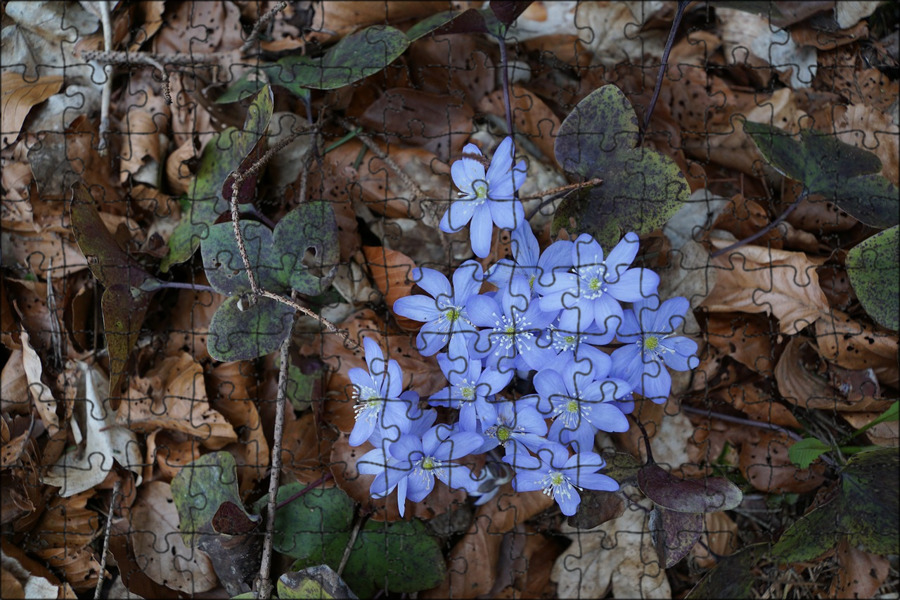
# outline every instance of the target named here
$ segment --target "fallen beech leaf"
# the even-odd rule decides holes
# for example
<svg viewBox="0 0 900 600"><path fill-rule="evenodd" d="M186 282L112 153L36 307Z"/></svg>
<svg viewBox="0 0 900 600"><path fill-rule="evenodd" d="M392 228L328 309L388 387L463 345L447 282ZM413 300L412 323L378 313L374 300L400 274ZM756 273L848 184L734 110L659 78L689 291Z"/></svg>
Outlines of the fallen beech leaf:
<svg viewBox="0 0 900 600"><path fill-rule="evenodd" d="M2 90L2 103L0 103L0 112L2 112L2 121L0 121L0 129L3 133L2 146L6 147L15 141L28 114L32 107L42 102L59 91L63 83L63 75L45 75L33 81L28 80L20 73L9 71L3 71L0 86Z"/></svg>
<svg viewBox="0 0 900 600"><path fill-rule="evenodd" d="M716 286L702 305L712 312L743 312L772 314L778 319L781 333L795 334L831 312L826 296L820 288L815 263L802 253L746 245L711 260L718 271ZM732 240L712 239L713 246L719 250L732 244Z"/></svg>
<svg viewBox="0 0 900 600"><path fill-rule="evenodd" d="M217 586L218 581L209 558L204 554L188 546L180 535L178 511L173 501L170 484L156 481L148 483L142 487L131 510L130 536L136 558L144 573L155 582L186 593L196 593L210 590Z"/></svg>
<svg viewBox="0 0 900 600"><path fill-rule="evenodd" d="M835 598L857 598L876 597L876 593L888 577L890 564L888 558L858 549L849 543L848 539L844 537L838 545L836 555L839 568L832 582L829 596Z"/></svg>
<svg viewBox="0 0 900 600"><path fill-rule="evenodd" d="M737 551L740 547L737 524L724 511L704 514L704 530L700 539L702 543L696 545L691 549L690 556L696 566L703 568L709 568L715 565L721 557L728 556Z"/></svg>
<svg viewBox="0 0 900 600"><path fill-rule="evenodd" d="M857 370L873 369L881 383L895 387L900 383L900 372L897 368L898 360L898 339L896 335L886 333L855 321L845 313L835 310L830 316L819 320L816 324L817 348L822 357L846 369Z"/></svg>
<svg viewBox="0 0 900 600"><path fill-rule="evenodd" d="M401 252L382 247L363 246L363 250L370 273L375 284L384 297L385 302L389 308L393 307L395 301L400 298L411 295L415 284L410 275L411 270L416 267L415 262L410 258ZM421 323L398 315L394 315L397 322L403 328L415 330L420 327Z"/></svg>
<svg viewBox="0 0 900 600"><path fill-rule="evenodd" d="M825 481L823 464L814 465L808 469L799 469L791 462L788 453L789 442L785 434L761 432L756 435L756 441L749 441L742 444L739 466L744 477L758 490L769 493L804 493L818 488Z"/></svg>
<svg viewBox="0 0 900 600"><path fill-rule="evenodd" d="M43 367L40 359L31 346L28 333L23 329L20 333L22 348L22 360L29 391L36 409L52 438L60 429L59 419L56 413L57 407L57 402L50 389L42 380Z"/></svg>

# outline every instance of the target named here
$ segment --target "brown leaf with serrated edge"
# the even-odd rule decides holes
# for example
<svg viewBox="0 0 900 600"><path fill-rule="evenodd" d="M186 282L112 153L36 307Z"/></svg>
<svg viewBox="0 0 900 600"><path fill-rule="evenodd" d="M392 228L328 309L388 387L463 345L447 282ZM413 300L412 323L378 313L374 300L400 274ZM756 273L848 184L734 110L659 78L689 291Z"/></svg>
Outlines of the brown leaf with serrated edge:
<svg viewBox="0 0 900 600"><path fill-rule="evenodd" d="M164 359L144 376L133 378L125 401L121 402L117 414L117 422L135 431L150 431L159 428L183 432L196 438L204 447L217 450L237 440L237 435L232 425L218 412L212 409L208 403L202 367L187 352Z"/></svg>
<svg viewBox="0 0 900 600"><path fill-rule="evenodd" d="M701 305L711 312L740 312L773 314L778 320L781 333L794 334L829 314L830 308L826 297L819 285L815 262L802 253L745 245L710 260L718 272L716 285L712 292ZM722 249L732 244L733 240L711 239L713 246L717 249Z"/></svg>
<svg viewBox="0 0 900 600"><path fill-rule="evenodd" d="M3 71L0 86L2 93L2 103L0 103L0 111L2 118L0 129L3 133L2 146L6 147L15 141L28 114L32 107L42 102L59 91L63 83L63 75L45 75L34 81L30 81L21 74L13 71Z"/></svg>

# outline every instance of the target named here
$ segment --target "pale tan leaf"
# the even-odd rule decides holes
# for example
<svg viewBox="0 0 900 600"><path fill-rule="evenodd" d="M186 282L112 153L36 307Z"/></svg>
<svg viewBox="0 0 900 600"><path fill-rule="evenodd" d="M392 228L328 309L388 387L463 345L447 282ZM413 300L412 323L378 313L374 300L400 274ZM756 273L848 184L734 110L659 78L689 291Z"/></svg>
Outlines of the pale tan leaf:
<svg viewBox="0 0 900 600"><path fill-rule="evenodd" d="M28 114L32 107L42 102L59 91L63 83L63 75L45 75L35 80L28 80L22 74L10 71L4 71L1 76L2 102L0 102L0 130L3 136L0 146L6 147L15 141Z"/></svg>
<svg viewBox="0 0 900 600"><path fill-rule="evenodd" d="M23 329L20 333L22 343L23 363L29 390L36 409L52 438L60 429L59 419L56 413L57 407L57 402L50 389L42 380L43 367L40 358L31 346L28 333Z"/></svg>
<svg viewBox="0 0 900 600"><path fill-rule="evenodd" d="M144 573L155 582L186 593L196 593L211 590L217 586L218 581L209 558L199 550L186 545L179 529L179 515L173 499L169 484L157 481L142 487L131 509L130 534L135 556Z"/></svg>

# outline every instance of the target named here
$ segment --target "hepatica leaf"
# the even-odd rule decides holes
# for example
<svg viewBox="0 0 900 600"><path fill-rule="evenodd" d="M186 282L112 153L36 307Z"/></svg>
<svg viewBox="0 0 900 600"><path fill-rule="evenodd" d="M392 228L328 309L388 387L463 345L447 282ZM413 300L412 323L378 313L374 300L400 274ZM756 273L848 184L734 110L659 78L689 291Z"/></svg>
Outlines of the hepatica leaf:
<svg viewBox="0 0 900 600"><path fill-rule="evenodd" d="M310 58L306 56L290 56L282 59L265 69L273 85L279 85L298 95L307 94L307 88L327 90L344 87L380 71L396 59L405 51L409 44L406 34L393 27L377 25L369 27L351 35L346 36L319 58Z"/></svg>
<svg viewBox="0 0 900 600"><path fill-rule="evenodd" d="M555 145L556 159L573 179L602 178L602 185L577 190L562 201L553 223L554 229L574 227L575 233L591 233L606 249L615 246L624 231L643 233L662 227L689 196L689 189L683 174L672 159L651 149L637 147L638 131L637 118L630 103L616 86L606 85L593 92L582 100L562 123Z"/></svg>
<svg viewBox="0 0 900 600"><path fill-rule="evenodd" d="M293 319L294 309L286 304L264 297L252 297L247 294L227 297L216 311L211 320L208 339L208 350L213 359L221 361L248 360L263 356L278 349L286 337L290 335Z"/></svg>
<svg viewBox="0 0 900 600"><path fill-rule="evenodd" d="M656 504L672 511L687 513L707 513L735 509L741 502L743 497L739 488L725 478L720 477L692 480L681 479L667 472L656 464L651 464L642 468L638 474L638 483L642 492Z"/></svg>
<svg viewBox="0 0 900 600"><path fill-rule="evenodd" d="M208 237L202 242L201 253L206 274L210 284L218 291L227 295L240 294L251 290L249 279L235 238L233 224L229 222L214 225L210 228ZM264 225L254 221L241 221L239 224L250 263L258 283L262 287L271 291L280 291L283 287L280 283L280 258L273 248L273 233Z"/></svg>
<svg viewBox="0 0 900 600"><path fill-rule="evenodd" d="M851 283L864 309L878 324L896 331L900 326L900 269L900 239L898 239L898 226L894 226L863 241L850 250L847 255L846 264Z"/></svg>
<svg viewBox="0 0 900 600"><path fill-rule="evenodd" d="M330 488L317 488L278 509L275 515L275 533L272 544L277 551L297 559L299 564L311 566L329 563L337 569L351 534L354 512L354 502L340 488ZM279 502L284 501L307 486L294 482L279 489L277 496ZM257 502L256 506L260 511L268 500L267 494Z"/></svg>
<svg viewBox="0 0 900 600"><path fill-rule="evenodd" d="M338 265L340 256L339 251L338 230L333 210L329 204L324 202L314 202L301 205L283 218L276 226L272 251L280 263L279 281L285 286L307 295L319 295L325 291ZM303 258L307 256L306 265Z"/></svg>
<svg viewBox="0 0 900 600"><path fill-rule="evenodd" d="M751 137L765 159L780 173L803 184L811 194L820 194L857 219L870 226L883 228L897 225L900 220L900 204L897 188L879 173L883 165L875 154L840 141L832 134L823 133L808 129L794 135L767 124L744 121L744 131Z"/></svg>
<svg viewBox="0 0 900 600"><path fill-rule="evenodd" d="M702 513L691 513L677 512L656 506L651 514L650 521L650 526L656 551L666 569L671 568L687 555L702 535L704 521Z"/></svg>
<svg viewBox="0 0 900 600"><path fill-rule="evenodd" d="M209 229L219 215L227 210L231 186L225 183L232 172L258 153L273 110L273 96L270 86L263 86L248 109L248 114L242 129L230 127L215 135L204 148L199 167L189 194L189 201L183 207L182 217L169 239L169 253L163 258L160 268L166 273L172 265L179 264L189 259L200 244L209 235ZM246 180L241 189L241 196L246 197L256 184L256 177ZM223 188L230 189L227 197L223 195Z"/></svg>
<svg viewBox="0 0 900 600"><path fill-rule="evenodd" d="M846 535L851 545L876 554L896 553L897 540L900 535L900 501L897 493L900 456L896 448L885 448L857 454L850 460L842 473L840 489L834 498L797 521L784 533L772 549L772 557L783 564L815 559L833 547Z"/></svg>

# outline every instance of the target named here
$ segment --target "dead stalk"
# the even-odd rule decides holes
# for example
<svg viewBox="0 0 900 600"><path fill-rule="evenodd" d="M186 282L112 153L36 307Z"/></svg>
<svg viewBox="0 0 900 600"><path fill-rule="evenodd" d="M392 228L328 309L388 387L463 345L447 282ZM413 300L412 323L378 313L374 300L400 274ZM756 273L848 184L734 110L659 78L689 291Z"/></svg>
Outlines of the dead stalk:
<svg viewBox="0 0 900 600"><path fill-rule="evenodd" d="M276 15L287 7L287 2L282 1L259 18L247 39L241 47L239 51L241 55L246 54L253 46L257 41L263 29Z"/></svg>
<svg viewBox="0 0 900 600"><path fill-rule="evenodd" d="M112 522L116 501L121 487L121 483L118 479L114 484L106 526L105 528L104 539L99 572L98 579L95 590L94 599L99 600L102 588L107 560L107 555L109 548L109 540L111 533Z"/></svg>
<svg viewBox="0 0 900 600"><path fill-rule="evenodd" d="M101 157L106 156L107 150L107 136L110 120L109 116L112 87L112 79L113 69L110 64L106 64L103 69L104 73L106 79L102 90L101 103L101 117L99 129L98 153ZM112 26L110 16L110 7L108 1L97 2L101 19L105 52L112 51Z"/></svg>

